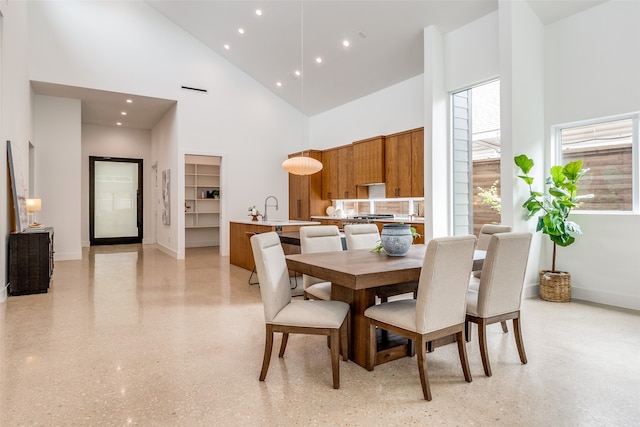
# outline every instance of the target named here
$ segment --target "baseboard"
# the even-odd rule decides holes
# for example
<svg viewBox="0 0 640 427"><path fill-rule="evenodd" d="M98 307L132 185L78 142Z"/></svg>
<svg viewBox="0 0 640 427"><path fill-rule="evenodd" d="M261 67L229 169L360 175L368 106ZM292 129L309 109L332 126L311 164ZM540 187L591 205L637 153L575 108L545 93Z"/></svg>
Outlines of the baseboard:
<svg viewBox="0 0 640 427"><path fill-rule="evenodd" d="M577 300L607 305L615 307L636 310L640 310L640 297L629 295L624 295L601 291L582 288L571 286L571 296L572 300ZM523 298L530 298L539 297L539 284L533 284L524 287L523 292Z"/></svg>
<svg viewBox="0 0 640 427"><path fill-rule="evenodd" d="M1 289L0 290L0 303L1 303L7 300L8 295L8 291L9 283L8 283Z"/></svg>
<svg viewBox="0 0 640 427"><path fill-rule="evenodd" d="M158 249L172 257L178 259L178 253L172 249L169 248L159 243L157 245Z"/></svg>

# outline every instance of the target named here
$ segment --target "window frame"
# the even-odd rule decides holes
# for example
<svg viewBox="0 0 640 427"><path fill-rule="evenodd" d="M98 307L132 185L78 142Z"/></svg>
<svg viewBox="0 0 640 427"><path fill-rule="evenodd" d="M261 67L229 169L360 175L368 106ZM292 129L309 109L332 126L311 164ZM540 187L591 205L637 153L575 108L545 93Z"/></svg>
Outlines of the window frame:
<svg viewBox="0 0 640 427"><path fill-rule="evenodd" d="M639 180L640 156L639 148L640 130L640 112L634 112L625 114L578 121L551 126L552 142L552 164L564 164L562 153L562 139L561 134L563 130L576 127L592 125L630 119L632 123L631 147L632 151L632 205L630 210L603 210L581 209L572 210L572 214L579 214L636 215L640 214L640 184Z"/></svg>

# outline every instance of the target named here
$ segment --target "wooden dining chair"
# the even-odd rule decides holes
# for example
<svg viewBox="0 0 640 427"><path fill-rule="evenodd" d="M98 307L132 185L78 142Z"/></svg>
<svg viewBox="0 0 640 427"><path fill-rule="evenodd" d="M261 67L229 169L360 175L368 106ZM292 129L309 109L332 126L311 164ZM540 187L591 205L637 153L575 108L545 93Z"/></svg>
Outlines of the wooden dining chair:
<svg viewBox="0 0 640 427"><path fill-rule="evenodd" d="M340 385L339 370L339 354L341 350L344 362L348 360L348 346L349 304L339 301L304 300L292 301L289 285L289 277L284 252L276 232L268 232L251 236L251 245L260 282L260 288L266 325L266 338L262 369L260 375L260 381L265 381L272 352L274 332L282 332L282 338L279 356L283 358L290 333L326 335L330 342L333 382L333 388L338 389Z"/></svg>
<svg viewBox="0 0 640 427"><path fill-rule="evenodd" d="M311 253L337 251L343 251L342 242L338 227L334 225L319 225L317 226L304 226L300 228L300 248L302 254ZM303 275L304 298L308 299L331 300L331 283L308 275Z"/></svg>
<svg viewBox="0 0 640 427"><path fill-rule="evenodd" d="M470 334L469 322L478 324L478 338L485 376L492 376L487 345L487 325L512 319L517 349L522 363L526 365L527 361L520 326L520 310L523 287L528 258L531 239L531 233L518 233L511 232L492 234L483 265L482 273L477 290L469 289L467 297L466 332L468 338Z"/></svg>
<svg viewBox="0 0 640 427"><path fill-rule="evenodd" d="M472 381L467 357L465 335L466 294L473 261L473 253L476 242L475 236L457 236L432 239L428 242L419 281L417 299L403 299L372 306L365 310L364 314L369 323L369 348L367 354L367 370L373 370L377 351L377 328L384 329L410 339L413 343L417 343L416 348L419 374L424 398L430 401L432 397L429 384L426 360L426 343L433 340L454 335L457 342L459 356L466 382Z"/></svg>

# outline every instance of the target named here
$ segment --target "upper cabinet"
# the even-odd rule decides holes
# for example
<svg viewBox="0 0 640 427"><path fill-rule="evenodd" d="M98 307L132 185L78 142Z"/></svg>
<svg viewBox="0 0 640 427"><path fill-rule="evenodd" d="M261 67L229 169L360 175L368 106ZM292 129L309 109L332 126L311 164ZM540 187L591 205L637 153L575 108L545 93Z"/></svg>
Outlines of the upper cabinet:
<svg viewBox="0 0 640 427"><path fill-rule="evenodd" d="M424 197L424 132L423 128L413 130L386 136L385 148L386 198L402 197Z"/></svg>
<svg viewBox="0 0 640 427"><path fill-rule="evenodd" d="M322 174L322 197L327 200L336 199L352 199L358 197L359 191L354 181L354 170L353 145L349 145L322 151L322 161L323 165Z"/></svg>
<svg viewBox="0 0 640 427"><path fill-rule="evenodd" d="M312 215L323 215L328 204L322 200L321 193L322 183L321 172L310 175L304 176L289 174L289 219L294 220L302 220L309 221ZM305 151L304 155L322 161L322 153L317 150ZM300 153L290 154L289 157L299 156Z"/></svg>
<svg viewBox="0 0 640 427"><path fill-rule="evenodd" d="M354 181L354 185L365 185L385 182L385 136L379 136L377 137L359 141L353 143Z"/></svg>

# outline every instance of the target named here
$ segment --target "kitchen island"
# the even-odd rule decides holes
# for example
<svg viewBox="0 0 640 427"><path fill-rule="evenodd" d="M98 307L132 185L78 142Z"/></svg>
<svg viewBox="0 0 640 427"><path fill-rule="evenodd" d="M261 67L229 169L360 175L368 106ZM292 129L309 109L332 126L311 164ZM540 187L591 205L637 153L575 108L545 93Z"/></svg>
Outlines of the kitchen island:
<svg viewBox="0 0 640 427"><path fill-rule="evenodd" d="M300 227L310 225L320 225L320 222L314 221L281 220L253 221L249 220L244 220L230 221L230 264L238 266L251 271L254 267L254 261L250 242L250 238L253 234L273 231L280 232L286 232L299 231ZM282 244L286 253L299 253L299 247L289 247L292 245Z"/></svg>

